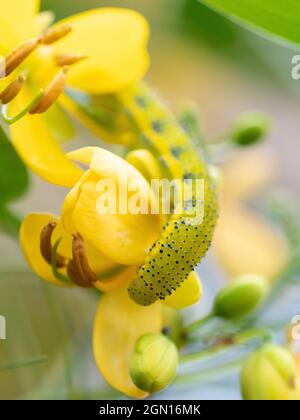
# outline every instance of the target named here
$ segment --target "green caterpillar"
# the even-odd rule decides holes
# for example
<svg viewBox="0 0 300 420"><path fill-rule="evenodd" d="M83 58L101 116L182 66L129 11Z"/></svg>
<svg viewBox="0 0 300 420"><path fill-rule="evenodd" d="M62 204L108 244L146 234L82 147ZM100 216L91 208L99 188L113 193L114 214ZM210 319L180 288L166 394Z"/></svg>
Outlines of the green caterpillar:
<svg viewBox="0 0 300 420"><path fill-rule="evenodd" d="M152 152L171 179L180 178L183 182L187 179L204 179L204 202L198 194L197 190L193 189L193 194L185 205L182 214L172 214L165 226L161 238L154 244L149 252L144 265L139 268L136 279L129 285L129 294L133 300L142 305L150 305L159 299L163 300L178 288L204 256L210 246L217 218L217 196L215 183L210 179L207 168L201 157L198 149L192 140L152 90L143 84L139 84L112 97L115 109L116 125L111 117L107 129L117 131L117 121L120 121L120 112L127 117L126 128L132 139L132 148L146 148ZM204 205L203 221L197 225L189 223L191 211L195 211L199 202ZM102 98L102 102L88 106L80 104L81 111L90 109L90 116L95 120L95 116L99 115L104 102ZM109 114L114 116L114 110Z"/></svg>

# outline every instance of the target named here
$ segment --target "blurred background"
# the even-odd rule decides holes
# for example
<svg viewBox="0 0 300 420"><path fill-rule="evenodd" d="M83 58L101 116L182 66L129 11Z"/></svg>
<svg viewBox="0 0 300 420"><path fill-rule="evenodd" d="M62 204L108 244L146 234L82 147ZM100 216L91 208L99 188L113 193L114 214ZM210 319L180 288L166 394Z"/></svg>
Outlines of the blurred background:
<svg viewBox="0 0 300 420"><path fill-rule="evenodd" d="M121 1L81 0L42 0L42 9L55 11L57 19L92 7L117 6L132 8L144 14L151 24L150 50L152 63L146 80L170 102L174 112L183 99L189 98L197 103L203 131L208 140L216 138L223 134L242 111L258 109L270 115L272 126L266 142L251 149L265 149L276 163L276 188L286 188L297 198L300 191L299 171L300 93L300 83L291 78L291 60L295 52L284 46L277 45L228 21L194 0L125 0ZM91 352L91 336L92 322L97 301L81 291L68 292L43 285L28 269L17 244L8 237L1 235L1 260L0 313L7 318L7 341L0 341L0 398L68 398L68 384L71 379L81 397L114 398L119 395L105 384L95 368ZM238 376L234 374L229 378L181 386L175 385L155 398L201 399L228 398L239 399ZM12 207L21 214L31 211L50 211L58 213L65 193L63 189L48 185L31 174L31 188L25 197ZM208 308L212 291L226 279L226 273L216 263L212 252L200 268L207 296L199 306L188 311L188 316L192 316L195 311L204 311ZM1 371L2 360L11 363L33 360L31 366ZM97 141L86 133L79 132L85 143ZM293 314L300 313L299 299L294 302ZM49 360L42 362L45 355Z"/></svg>

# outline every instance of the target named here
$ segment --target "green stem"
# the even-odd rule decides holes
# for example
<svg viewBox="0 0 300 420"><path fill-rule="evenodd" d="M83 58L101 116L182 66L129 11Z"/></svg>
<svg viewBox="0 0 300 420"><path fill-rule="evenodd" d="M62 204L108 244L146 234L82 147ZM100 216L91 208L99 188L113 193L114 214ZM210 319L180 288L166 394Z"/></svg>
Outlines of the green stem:
<svg viewBox="0 0 300 420"><path fill-rule="evenodd" d="M66 276L63 274L58 270L56 260L57 262L57 254L58 246L60 245L62 238L59 238L55 243L51 251L51 263L53 275L59 280L63 283L71 285L72 283L68 276Z"/></svg>
<svg viewBox="0 0 300 420"><path fill-rule="evenodd" d="M40 90L31 102L18 114L12 117L8 115L8 105L2 105L1 112L2 119L3 119L6 124L11 125L15 123L21 119L23 117L39 102L43 95L43 90Z"/></svg>
<svg viewBox="0 0 300 420"><path fill-rule="evenodd" d="M191 323L184 327L184 330L185 334L189 335L193 333L195 331L214 318L214 314L213 313L209 313L209 314L202 318L198 320Z"/></svg>
<svg viewBox="0 0 300 420"><path fill-rule="evenodd" d="M252 340L252 339L259 338L264 342L271 342L273 339L273 334L268 330L264 328L252 328L250 329L237 334L234 338L234 341L235 345L241 345L246 343Z"/></svg>
<svg viewBox="0 0 300 420"><path fill-rule="evenodd" d="M194 373L188 374L182 374L178 375L174 382L175 385L187 384L196 381L197 383L202 382L206 382L215 378L219 378L233 372L235 370L239 369L245 360L245 358L239 358L222 366L218 366L213 368L208 369L204 369Z"/></svg>
<svg viewBox="0 0 300 420"><path fill-rule="evenodd" d="M1 364L0 365L0 372L2 371L11 370L19 368L28 367L39 364L45 363L49 360L47 356L38 356L36 357L16 362L12 362Z"/></svg>
<svg viewBox="0 0 300 420"><path fill-rule="evenodd" d="M193 361L199 361L203 359L208 358L225 350L241 345L245 344L255 339L260 338L264 342L272 341L273 337L271 332L263 328L252 328L232 336L233 337L227 337L230 339L222 343L201 351L185 354L180 357L180 363L185 363Z"/></svg>
<svg viewBox="0 0 300 420"><path fill-rule="evenodd" d="M231 345L226 344L222 344L220 345L214 346L198 352L188 353L180 356L180 364L182 363L186 363L194 361L200 361L200 360L208 358L215 355L215 354L219 353L223 350L227 350Z"/></svg>

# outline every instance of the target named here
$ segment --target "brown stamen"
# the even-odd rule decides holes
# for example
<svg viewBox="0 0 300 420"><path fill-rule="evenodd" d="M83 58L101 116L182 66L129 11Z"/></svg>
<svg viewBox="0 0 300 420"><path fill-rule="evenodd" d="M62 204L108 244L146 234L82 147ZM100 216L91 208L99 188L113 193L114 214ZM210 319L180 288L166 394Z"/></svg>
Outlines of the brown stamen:
<svg viewBox="0 0 300 420"><path fill-rule="evenodd" d="M10 102L18 95L22 88L25 82L25 77L21 75L17 78L6 87L0 94L0 99L2 103L2 104L6 104Z"/></svg>
<svg viewBox="0 0 300 420"><path fill-rule="evenodd" d="M39 102L30 110L30 114L36 114L45 112L53 105L64 90L65 85L67 80L67 74L69 67L64 67L54 78L44 91L43 95Z"/></svg>
<svg viewBox="0 0 300 420"><path fill-rule="evenodd" d="M67 265L67 272L68 276L72 282L78 286L85 288L89 288L93 287L92 285L85 280L81 272L79 272L73 260L69 260L68 264Z"/></svg>
<svg viewBox="0 0 300 420"><path fill-rule="evenodd" d="M8 54L5 58L5 77L11 74L29 55L36 49L40 42L40 38L35 38L30 40L29 40L17 47Z"/></svg>
<svg viewBox="0 0 300 420"><path fill-rule="evenodd" d="M40 250L43 257L47 263L51 265L52 263L52 246L51 241L52 235L54 230L57 225L56 222L51 222L43 228L43 229L40 236ZM56 264L57 268L61 268L65 266L66 264L66 258L57 253L56 258Z"/></svg>
<svg viewBox="0 0 300 420"><path fill-rule="evenodd" d="M73 275L72 279L75 283L79 283L83 287L93 287L95 282L97 282L97 276L90 267L88 261L83 240L79 234L75 234L73 237L73 245L72 249L73 253L73 260L69 262L68 266L70 266L69 269L71 276Z"/></svg>
<svg viewBox="0 0 300 420"><path fill-rule="evenodd" d="M48 45L53 43L59 40L67 35L72 31L72 27L69 25L65 24L59 26L55 28L50 28L42 37L42 43Z"/></svg>
<svg viewBox="0 0 300 420"><path fill-rule="evenodd" d="M55 58L56 64L61 67L63 66L76 64L77 63L87 58L88 57L83 55L77 54L64 54L60 55L57 55Z"/></svg>

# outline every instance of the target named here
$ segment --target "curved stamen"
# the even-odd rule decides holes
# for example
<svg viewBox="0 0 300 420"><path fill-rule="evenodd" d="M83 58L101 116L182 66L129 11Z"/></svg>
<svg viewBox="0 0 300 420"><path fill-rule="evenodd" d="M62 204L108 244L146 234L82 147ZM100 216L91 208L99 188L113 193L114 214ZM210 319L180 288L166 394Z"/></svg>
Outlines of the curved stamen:
<svg viewBox="0 0 300 420"><path fill-rule="evenodd" d="M74 262L74 260L69 260L69 261L67 265L67 272L68 276L74 284L75 284L80 287L87 288L89 288L94 287L91 284L86 281L81 272L79 272Z"/></svg>
<svg viewBox="0 0 300 420"><path fill-rule="evenodd" d="M69 25L65 24L59 26L55 28L51 28L43 35L41 39L42 43L48 45L53 43L59 40L67 35L72 31L72 27Z"/></svg>
<svg viewBox="0 0 300 420"><path fill-rule="evenodd" d="M55 222L51 222L43 228L40 237L40 250L43 257L46 262L51 265L52 263L52 247L51 240L53 232L58 223ZM57 268L60 268L65 267L66 263L66 258L61 255L57 253L56 254L56 264Z"/></svg>
<svg viewBox="0 0 300 420"><path fill-rule="evenodd" d="M16 123L18 121L27 114L30 110L36 106L36 105L41 99L43 95L43 90L40 90L29 104L18 114L12 117L8 115L8 105L3 105L1 108L1 116L5 123L9 125Z"/></svg>
<svg viewBox="0 0 300 420"><path fill-rule="evenodd" d="M73 235L73 248L72 246L73 255L72 268L75 269L77 275L79 275L84 282L86 287L93 287L97 280L97 276L90 267L88 261L84 244L83 240L79 233L78 234Z"/></svg>
<svg viewBox="0 0 300 420"><path fill-rule="evenodd" d="M41 41L41 39L39 38L35 38L27 41L10 52L5 58L5 73L4 77L8 76L27 58L37 47Z"/></svg>
<svg viewBox="0 0 300 420"><path fill-rule="evenodd" d="M2 103L2 104L6 104L10 102L18 95L22 88L25 82L25 77L21 75L18 77L7 86L0 94L0 99Z"/></svg>
<svg viewBox="0 0 300 420"><path fill-rule="evenodd" d="M62 68L60 72L56 75L49 85L45 89L41 98L36 104L36 105L29 110L30 114L36 114L45 112L53 105L64 90L67 79L67 73L69 68L67 66Z"/></svg>
<svg viewBox="0 0 300 420"><path fill-rule="evenodd" d="M57 55L55 58L56 64L61 67L75 64L87 58L87 56L78 54L63 54L61 55Z"/></svg>

